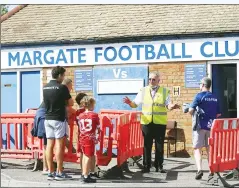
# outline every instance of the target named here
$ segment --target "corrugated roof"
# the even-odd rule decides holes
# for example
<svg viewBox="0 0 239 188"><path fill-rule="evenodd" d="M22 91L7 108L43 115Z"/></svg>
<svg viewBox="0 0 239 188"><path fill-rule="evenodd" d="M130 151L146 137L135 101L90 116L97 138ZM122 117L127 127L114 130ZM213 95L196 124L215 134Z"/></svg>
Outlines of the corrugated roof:
<svg viewBox="0 0 239 188"><path fill-rule="evenodd" d="M67 41L98 39L96 40L125 37L150 36L180 35L210 33L220 33L239 32L239 5L28 5L1 23L1 44L29 43L42 42Z"/></svg>

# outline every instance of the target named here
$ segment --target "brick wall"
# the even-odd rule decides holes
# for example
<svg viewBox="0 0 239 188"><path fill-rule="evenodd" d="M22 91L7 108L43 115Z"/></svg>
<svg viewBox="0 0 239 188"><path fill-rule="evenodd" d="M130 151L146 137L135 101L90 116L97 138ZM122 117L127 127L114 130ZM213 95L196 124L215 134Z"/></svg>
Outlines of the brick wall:
<svg viewBox="0 0 239 188"><path fill-rule="evenodd" d="M78 93L82 91L78 91L76 92L74 88L75 83L74 82L75 82L74 78L74 74L75 70L79 69L79 67L65 67L66 69L65 78L69 78L73 81L73 90L71 91L71 95L74 100L75 98L77 94ZM50 71L53 69L51 68L44 68L43 71L43 84L44 86L47 82L47 73L48 69ZM85 92L87 95L92 96L93 96L93 92L91 91L83 91L81 92ZM80 67L80 69L92 69L92 67L87 66L85 67ZM74 107L76 110L78 107L78 106L75 102Z"/></svg>
<svg viewBox="0 0 239 188"><path fill-rule="evenodd" d="M184 73L185 62L175 62L173 63L161 63L149 64L149 72L152 71L159 71L161 79L160 84L160 85L165 87L169 89L170 90L170 94L171 100L173 103L177 103L181 105L186 102L190 103L193 99L195 95L195 94L199 92L199 89L185 88ZM168 113L168 119L170 120L174 120L178 122L178 141L182 141L177 144L177 150L183 150L184 148L184 143L185 141L186 151L189 155L192 155L192 137L191 116L188 114L184 114L181 109L179 110L175 110ZM180 93L181 93L179 97L173 97L173 86L180 86ZM206 63L204 62L187 62L188 64L197 63ZM174 148L172 144L171 150L172 148L172 153Z"/></svg>

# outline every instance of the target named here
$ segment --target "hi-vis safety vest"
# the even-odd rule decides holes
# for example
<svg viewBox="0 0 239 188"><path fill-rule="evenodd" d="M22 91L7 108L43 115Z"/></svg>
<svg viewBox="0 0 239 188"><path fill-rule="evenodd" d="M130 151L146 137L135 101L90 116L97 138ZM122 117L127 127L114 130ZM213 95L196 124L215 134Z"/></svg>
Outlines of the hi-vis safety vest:
<svg viewBox="0 0 239 188"><path fill-rule="evenodd" d="M155 124L167 125L167 109L165 105L166 98L168 97L169 93L169 92L166 88L160 87L158 89L156 93L155 94L154 99L152 98L151 93L151 89L148 85L147 87L143 88L143 100L142 107L141 124L145 124L144 125L148 124L152 122Z"/></svg>

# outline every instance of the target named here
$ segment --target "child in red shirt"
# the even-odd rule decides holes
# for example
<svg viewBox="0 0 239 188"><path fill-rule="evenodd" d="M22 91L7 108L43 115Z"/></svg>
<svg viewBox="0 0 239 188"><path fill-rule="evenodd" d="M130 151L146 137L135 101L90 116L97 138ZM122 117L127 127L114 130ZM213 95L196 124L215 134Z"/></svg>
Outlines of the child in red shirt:
<svg viewBox="0 0 239 188"><path fill-rule="evenodd" d="M80 136L79 140L81 148L83 155L82 172L82 176L83 182L90 183L96 182L96 180L91 178L90 174L90 170L94 172L95 164L95 146L97 142L96 133L97 130L99 130L100 121L97 113L93 112L95 105L95 101L94 99L87 96L85 96L81 101L81 105L85 107L85 112L81 113L78 117L78 123L80 131Z"/></svg>
<svg viewBox="0 0 239 188"><path fill-rule="evenodd" d="M78 116L85 111L84 105L83 107L81 104L81 100L86 96L88 95L84 93L78 93L75 99L76 103L78 104L79 108L76 112L75 114L76 120L75 120L78 126L78 133L79 133L80 133L78 121ZM76 152L80 153L80 166L82 170L82 161L83 155L81 149L80 142L78 141L78 146L77 145L78 151ZM79 136L78 137L78 139L79 141ZM77 135L81 135L79 134Z"/></svg>
<svg viewBox="0 0 239 188"><path fill-rule="evenodd" d="M81 100L86 96L88 95L84 93L78 93L75 99L76 102L79 106L79 108L76 112L76 117L78 117L81 113L85 111L84 105L83 107L81 104Z"/></svg>

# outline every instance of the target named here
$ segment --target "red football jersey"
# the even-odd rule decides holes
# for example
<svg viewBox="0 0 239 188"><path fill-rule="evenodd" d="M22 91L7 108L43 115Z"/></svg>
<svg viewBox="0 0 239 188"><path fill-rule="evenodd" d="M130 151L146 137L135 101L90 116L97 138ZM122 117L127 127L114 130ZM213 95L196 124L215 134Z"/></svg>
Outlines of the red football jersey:
<svg viewBox="0 0 239 188"><path fill-rule="evenodd" d="M82 113L86 111L85 110L84 108L81 108L76 111L76 116L78 116Z"/></svg>
<svg viewBox="0 0 239 188"><path fill-rule="evenodd" d="M78 119L80 118L78 118L81 113L85 112L85 109L83 108L81 108L77 110L76 113L76 117L75 115L76 119L76 122L79 128Z"/></svg>
<svg viewBox="0 0 239 188"><path fill-rule="evenodd" d="M78 118L78 122L80 134L80 139L89 138L95 139L96 133L96 129L99 127L100 123L99 117L97 113L90 111L86 112L84 112L79 115Z"/></svg>

